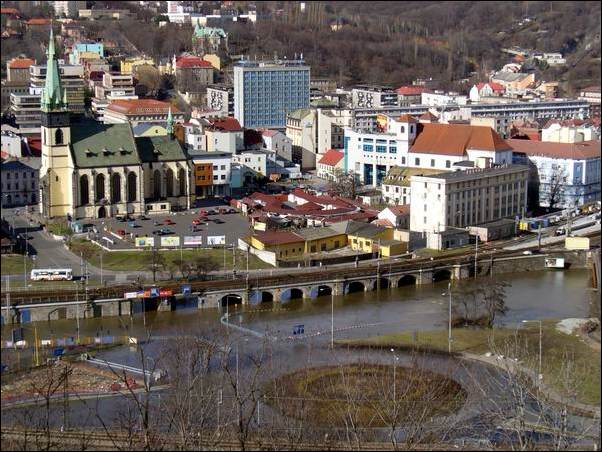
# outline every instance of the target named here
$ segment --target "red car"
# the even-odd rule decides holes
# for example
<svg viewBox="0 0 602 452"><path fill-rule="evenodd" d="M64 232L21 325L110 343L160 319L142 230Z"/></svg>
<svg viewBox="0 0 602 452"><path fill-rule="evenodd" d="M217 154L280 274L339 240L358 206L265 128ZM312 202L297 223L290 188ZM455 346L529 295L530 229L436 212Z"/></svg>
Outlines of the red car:
<svg viewBox="0 0 602 452"><path fill-rule="evenodd" d="M192 225L197 226L203 224L203 221L199 219L193 219L192 221Z"/></svg>
<svg viewBox="0 0 602 452"><path fill-rule="evenodd" d="M117 234L122 236L122 237L126 235L126 231L122 229L118 229L120 230L117 230Z"/></svg>
<svg viewBox="0 0 602 452"><path fill-rule="evenodd" d="M166 218L164 221L164 225L171 225L175 224L170 218Z"/></svg>
<svg viewBox="0 0 602 452"><path fill-rule="evenodd" d="M201 217L205 217L208 216L208 212L207 211L203 209L204 210L200 210L199 214Z"/></svg>

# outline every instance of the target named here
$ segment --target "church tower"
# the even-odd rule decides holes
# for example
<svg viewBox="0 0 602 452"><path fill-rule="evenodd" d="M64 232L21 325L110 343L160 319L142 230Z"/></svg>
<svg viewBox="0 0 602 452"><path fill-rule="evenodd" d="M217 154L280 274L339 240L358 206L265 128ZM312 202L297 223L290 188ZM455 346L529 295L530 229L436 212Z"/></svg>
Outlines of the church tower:
<svg viewBox="0 0 602 452"><path fill-rule="evenodd" d="M68 109L66 90L62 87L58 62L56 58L54 36L51 28L47 53L46 78L41 100L41 128L42 158L40 174L41 199L41 213L48 218L68 216L73 214L73 163L70 151L71 138L70 117Z"/></svg>

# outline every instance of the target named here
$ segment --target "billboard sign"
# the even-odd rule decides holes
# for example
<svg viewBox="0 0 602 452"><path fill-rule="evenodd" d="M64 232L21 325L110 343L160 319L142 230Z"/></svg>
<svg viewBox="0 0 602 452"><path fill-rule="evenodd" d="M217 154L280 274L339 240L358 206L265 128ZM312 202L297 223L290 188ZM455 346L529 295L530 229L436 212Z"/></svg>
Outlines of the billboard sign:
<svg viewBox="0 0 602 452"><path fill-rule="evenodd" d="M207 239L207 244L210 245L226 245L225 236L208 236Z"/></svg>
<svg viewBox="0 0 602 452"><path fill-rule="evenodd" d="M184 236L184 245L192 245L199 246L203 244L202 237L203 236Z"/></svg>
<svg viewBox="0 0 602 452"><path fill-rule="evenodd" d="M154 246L154 237L137 237L135 240L135 246L138 247L150 247Z"/></svg>
<svg viewBox="0 0 602 452"><path fill-rule="evenodd" d="M170 236L166 237L161 237L161 246L164 247L178 247L180 244L180 237L178 236Z"/></svg>
<svg viewBox="0 0 602 452"><path fill-rule="evenodd" d="M127 299L133 299L138 298L138 292L125 292L124 294L124 298Z"/></svg>

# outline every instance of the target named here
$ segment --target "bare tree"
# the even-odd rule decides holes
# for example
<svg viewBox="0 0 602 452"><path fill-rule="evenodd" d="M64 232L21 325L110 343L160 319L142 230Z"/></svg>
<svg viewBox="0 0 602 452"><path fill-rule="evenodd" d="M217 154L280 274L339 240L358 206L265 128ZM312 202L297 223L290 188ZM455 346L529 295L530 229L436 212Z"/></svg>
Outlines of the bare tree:
<svg viewBox="0 0 602 452"><path fill-rule="evenodd" d="M357 192L357 176L352 172L346 173L340 169L335 169L334 180L330 182L328 190L339 196L348 198L355 199Z"/></svg>
<svg viewBox="0 0 602 452"><path fill-rule="evenodd" d="M455 325L479 325L492 328L497 315L505 315L508 309L505 303L506 297L506 288L510 286L508 282L495 278L489 278L464 282L460 283L456 289L457 296L454 299L454 319L453 321Z"/></svg>
<svg viewBox="0 0 602 452"><path fill-rule="evenodd" d="M553 210L559 202L563 200L568 177L562 166L554 164L546 187L548 206L549 210Z"/></svg>

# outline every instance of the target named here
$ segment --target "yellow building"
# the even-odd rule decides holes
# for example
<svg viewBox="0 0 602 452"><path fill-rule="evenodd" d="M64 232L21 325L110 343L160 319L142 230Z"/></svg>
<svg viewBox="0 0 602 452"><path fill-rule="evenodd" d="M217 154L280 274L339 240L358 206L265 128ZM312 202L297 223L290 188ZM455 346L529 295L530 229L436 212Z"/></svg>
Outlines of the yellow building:
<svg viewBox="0 0 602 452"><path fill-rule="evenodd" d="M303 256L305 247L305 239L295 233L286 231L266 231L251 236L251 246L259 250L271 251L276 254L277 259L285 259Z"/></svg>
<svg viewBox="0 0 602 452"><path fill-rule="evenodd" d="M344 221L346 222L336 223L330 227L339 232L346 234L347 238L347 243L352 249L368 253L378 251L378 241L393 240L394 228L386 228L370 224L354 221Z"/></svg>
<svg viewBox="0 0 602 452"><path fill-rule="evenodd" d="M120 61L120 72L123 74L131 74L137 66L144 65L149 65L154 66L154 60L147 58L131 58Z"/></svg>
<svg viewBox="0 0 602 452"><path fill-rule="evenodd" d="M377 246L380 245L380 257L389 257L398 255L406 253L408 249L408 243L397 240L381 240L379 244L377 241Z"/></svg>
<svg viewBox="0 0 602 452"><path fill-rule="evenodd" d="M295 234L302 237L305 241L305 253L312 253L329 251L347 246L347 238L346 234L335 230L330 227L317 227L315 228L307 228L296 231Z"/></svg>
<svg viewBox="0 0 602 452"><path fill-rule="evenodd" d="M220 69L221 71L221 60L218 55L212 54L207 54L203 56L203 60L210 62L213 67L214 68L219 71Z"/></svg>

